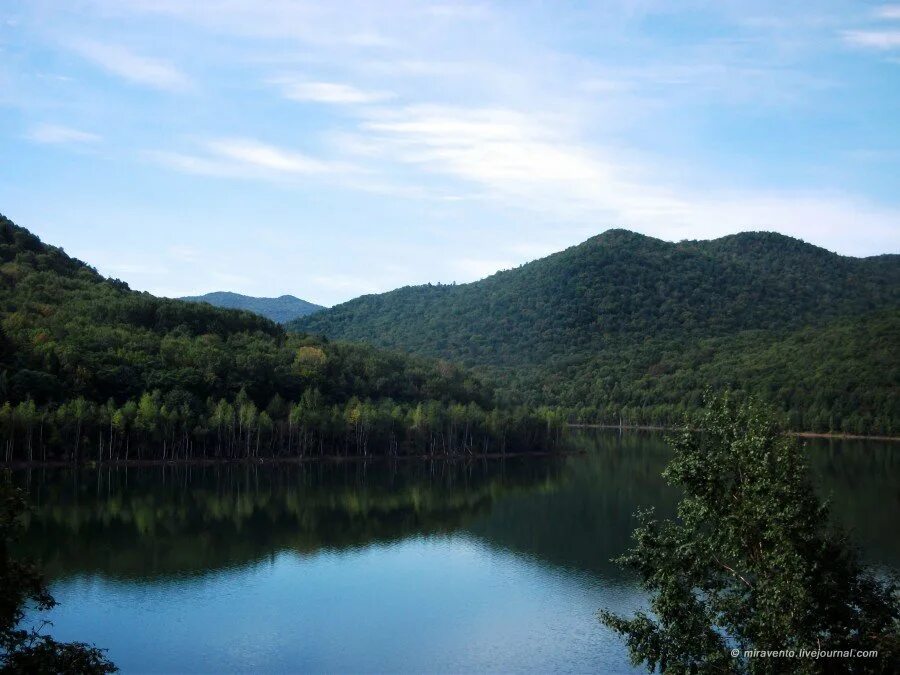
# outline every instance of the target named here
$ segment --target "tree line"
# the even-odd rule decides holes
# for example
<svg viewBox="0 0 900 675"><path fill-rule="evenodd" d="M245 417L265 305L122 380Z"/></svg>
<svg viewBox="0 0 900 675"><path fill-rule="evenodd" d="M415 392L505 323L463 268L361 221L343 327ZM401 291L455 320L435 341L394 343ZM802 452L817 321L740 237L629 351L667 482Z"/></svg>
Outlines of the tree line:
<svg viewBox="0 0 900 675"><path fill-rule="evenodd" d="M87 461L250 459L283 457L399 455L410 454L442 456L540 451L559 447L566 429L566 416L561 410L545 407L483 408L472 401L467 404L430 400L411 403L385 399L376 400L353 397L340 404L328 404L318 389L308 388L297 402L289 402L276 394L265 407L258 407L243 389L234 400L211 398L199 409L156 390L118 404L112 398L102 405L81 397L60 403L38 406L30 399L14 405L7 401L0 408L0 436L3 440L3 458L6 463L56 460Z"/></svg>
<svg viewBox="0 0 900 675"><path fill-rule="evenodd" d="M287 456L427 453L433 455L511 452L549 448L560 440L565 419L562 412L539 406L524 407L496 397L493 384L469 371L444 361L403 355L377 348L288 333L275 323L250 313L161 298L132 291L122 282L105 277L0 216L0 436L4 461L241 458Z"/></svg>

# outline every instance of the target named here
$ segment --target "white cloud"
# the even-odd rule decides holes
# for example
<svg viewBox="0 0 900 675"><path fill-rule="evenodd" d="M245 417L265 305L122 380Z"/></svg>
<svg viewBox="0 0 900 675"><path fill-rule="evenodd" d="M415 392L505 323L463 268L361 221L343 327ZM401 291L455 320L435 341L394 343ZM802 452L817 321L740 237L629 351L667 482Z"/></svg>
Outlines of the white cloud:
<svg viewBox="0 0 900 675"><path fill-rule="evenodd" d="M900 31L896 30L855 30L842 32L842 36L845 42L854 46L884 50L888 50L896 48L900 48Z"/></svg>
<svg viewBox="0 0 900 675"><path fill-rule="evenodd" d="M900 5L895 4L893 5L884 5L876 10L876 14L879 18L891 20L896 19L900 19Z"/></svg>
<svg viewBox="0 0 900 675"><path fill-rule="evenodd" d="M191 88L192 84L187 76L168 62L139 55L122 46L83 40L71 44L72 49L80 55L106 71L132 82L163 90L174 91L183 91Z"/></svg>
<svg viewBox="0 0 900 675"><path fill-rule="evenodd" d="M714 20L741 26L697 37L691 44L647 34L641 22L647 13L672 11L663 2L612 2L601 9L576 13L596 47L586 51L566 41L565 13L552 10L531 13L508 6L385 4L330 5L326 3L199 0L190 4L174 0L98 0L111 14L160 13L172 25L203 28L196 38L198 57L208 59L197 72L228 72L227 86L212 99L219 106L226 95L259 97L259 71L283 75L268 81L285 99L342 106L338 112L281 105L270 119L253 118L258 107L239 99L217 133L265 134L274 144L247 138L217 138L180 152L148 152L152 160L186 173L267 180L292 186L311 177L342 187L391 196L394 201L428 199L429 217L437 213L478 222L495 206L505 220L552 223L547 239L569 244L611 226L628 227L667 239L709 237L752 228L774 229L848 252L898 249L898 207L878 207L858 196L822 190L778 191L776 179L815 185L812 170L759 179L758 187L731 191L721 187L742 180L740 168L730 166L740 146L738 164L758 166L772 160L736 134L734 147L713 156L722 125L742 122L720 106L769 115L773 123L807 115L813 133L831 87L849 87L839 69L813 68L810 59L835 48L836 37L854 46L888 51L900 45L896 24L874 24L838 34L852 19L829 11L821 21L797 22L809 9L774 3L772 13L754 7L749 18L740 3L715 3ZM165 88L189 87L188 79L169 64L129 54L123 59L101 47L90 57L111 71L133 70L130 80ZM469 259L464 249L446 256L446 265L468 276L491 272L510 261ZM309 123L311 133L324 126L313 154L286 146L300 125ZM364 279L322 276L323 287L363 292ZM501 244L491 255L516 261L535 257L538 249L515 251ZM891 19L900 5L884 5L875 14ZM820 163L835 161L825 142ZM863 231L878 243L857 241ZM222 82L211 76L208 92ZM404 106L397 101L434 103ZM505 223L496 231L516 232ZM456 206L459 194L470 203ZM296 115L283 127L285 113ZM234 132L236 120L246 130Z"/></svg>
<svg viewBox="0 0 900 675"><path fill-rule="evenodd" d="M144 155L158 163L181 172L202 175L251 178L281 178L292 176L353 173L356 168L346 163L325 161L291 150L245 138L223 138L210 140L203 144L205 154L191 154L163 151L148 151Z"/></svg>
<svg viewBox="0 0 900 675"><path fill-rule="evenodd" d="M773 192L759 191L705 196L693 194L687 195L692 201L684 219L673 222L671 229L659 223L650 233L667 238L708 238L749 230L774 230L848 255L870 255L873 249L880 252L900 252L900 210L887 207L877 207L853 196L835 192Z"/></svg>
<svg viewBox="0 0 900 675"><path fill-rule="evenodd" d="M648 191L645 185L627 179L625 167L619 166L609 157L590 152L587 146L554 130L567 125L555 118L537 119L518 111L499 109L472 109L430 106L403 108L365 121L361 129L371 135L370 142L380 141L382 153L390 159L415 165L426 172L439 172L480 185L493 198L570 217L586 210L597 216L617 214L641 215L673 212L685 208L680 201L661 190Z"/></svg>
<svg viewBox="0 0 900 675"><path fill-rule="evenodd" d="M276 146L268 145L251 139L231 138L214 140L207 143L207 147L216 155L247 165L277 172L306 174L330 172L334 170L334 166L299 153L285 150Z"/></svg>
<svg viewBox="0 0 900 675"><path fill-rule="evenodd" d="M143 156L155 163L182 173L207 176L232 177L239 177L245 174L235 163L224 161L219 158L167 151L153 150L144 151Z"/></svg>
<svg viewBox="0 0 900 675"><path fill-rule="evenodd" d="M344 84L328 82L317 82L299 81L288 78L274 78L269 82L280 86L284 97L294 101L333 104L363 104L379 102L391 98L392 94L388 92L378 91L366 91Z"/></svg>
<svg viewBox="0 0 900 675"><path fill-rule="evenodd" d="M369 136L367 151L371 153L376 146L386 160L412 164L426 172L440 173L480 186L485 198L569 223L574 230L588 222L597 232L611 226L625 227L670 240L714 237L749 229L776 230L849 253L863 254L875 246L882 251L895 250L898 244L900 210L874 207L859 199L835 192L800 192L761 190L731 191L700 191L656 177L651 166L637 163L611 150L587 145L565 134L566 124L559 119L534 117L517 111L494 109L485 110L429 106L404 108L372 116L360 125ZM473 274L502 266L495 261L482 266L466 263ZM866 242L855 234L860 231L868 232Z"/></svg>
<svg viewBox="0 0 900 675"><path fill-rule="evenodd" d="M60 125L50 124L41 124L32 128L27 134L27 138L38 143L49 144L73 144L96 143L102 139L99 135Z"/></svg>

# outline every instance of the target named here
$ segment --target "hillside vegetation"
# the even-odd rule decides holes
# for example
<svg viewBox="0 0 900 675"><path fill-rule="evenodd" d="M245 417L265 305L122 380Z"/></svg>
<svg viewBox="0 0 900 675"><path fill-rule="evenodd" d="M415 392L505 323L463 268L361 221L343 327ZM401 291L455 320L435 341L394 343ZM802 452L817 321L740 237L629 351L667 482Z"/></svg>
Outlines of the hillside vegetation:
<svg viewBox="0 0 900 675"><path fill-rule="evenodd" d="M447 363L396 354L375 348L286 333L278 324L248 312L219 309L206 304L163 299L130 290L124 282L103 278L95 270L0 216L0 428L6 461L58 455L97 458L248 457L274 454L351 453L421 451L445 453L497 450L539 447L559 425L551 411L496 410L492 388L470 373Z"/></svg>
<svg viewBox="0 0 900 675"><path fill-rule="evenodd" d="M581 420L617 423L670 423L699 404L704 388L729 386L759 394L786 412L794 429L890 434L900 431L900 409L896 392L900 338L900 256L888 255L862 259L841 256L792 238L772 233L744 233L715 240L669 243L622 230L611 230L562 252L471 284L407 287L383 294L365 296L288 324L288 328L454 360L498 376L508 399L576 407Z"/></svg>
<svg viewBox="0 0 900 675"><path fill-rule="evenodd" d="M204 302L216 307L231 309L247 310L281 324L317 312L325 307L309 302L290 295L283 295L275 298L247 296L231 292L213 292L198 296L186 296L178 299L193 302Z"/></svg>

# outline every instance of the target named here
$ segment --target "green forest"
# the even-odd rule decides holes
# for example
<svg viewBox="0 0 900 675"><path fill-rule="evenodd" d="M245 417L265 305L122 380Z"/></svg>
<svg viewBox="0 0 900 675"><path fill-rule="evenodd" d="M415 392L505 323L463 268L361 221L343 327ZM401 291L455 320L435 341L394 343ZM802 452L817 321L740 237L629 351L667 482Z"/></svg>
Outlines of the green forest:
<svg viewBox="0 0 900 675"><path fill-rule="evenodd" d="M672 424L699 407L705 389L734 389L758 396L782 412L791 430L896 435L900 429L900 406L895 387L900 378L900 255L885 255L862 259L842 256L776 233L745 233L708 241L665 242L623 230L611 230L557 254L469 284L407 287L383 294L364 296L288 324L288 329L356 341L461 363L497 381L499 400L565 407L573 420L613 424Z"/></svg>
<svg viewBox="0 0 900 675"><path fill-rule="evenodd" d="M558 410L497 404L492 386L463 368L438 360L404 356L373 347L286 333L279 325L250 313L155 297L130 290L124 282L107 278L0 216L0 423L4 461L235 458L312 455L347 455L420 453L439 454L521 451L547 448L562 436L564 418Z"/></svg>
<svg viewBox="0 0 900 675"><path fill-rule="evenodd" d="M500 453L541 449L559 442L566 422L636 425L676 423L699 406L706 388L756 394L778 408L791 429L893 435L900 430L898 346L900 342L900 255L860 259L844 257L778 234L750 233L711 241L671 244L616 229L548 258L466 285L408 287L382 295L366 296L282 326L256 314L137 293L0 216L0 425L4 461L244 458L323 455Z"/></svg>

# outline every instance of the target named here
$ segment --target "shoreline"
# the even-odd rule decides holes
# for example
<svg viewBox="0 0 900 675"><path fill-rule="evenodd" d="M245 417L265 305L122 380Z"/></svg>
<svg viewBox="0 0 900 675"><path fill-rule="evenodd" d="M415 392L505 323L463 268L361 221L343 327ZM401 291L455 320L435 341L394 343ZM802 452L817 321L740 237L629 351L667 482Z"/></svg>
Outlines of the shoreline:
<svg viewBox="0 0 900 675"><path fill-rule="evenodd" d="M77 464L72 461L61 460L41 461L19 461L8 463L0 462L0 469L16 470L50 468L130 468L180 466L206 466L239 465L253 466L282 464L329 463L335 464L377 461L420 461L465 462L483 460L510 459L530 457L565 457L585 454L586 450L548 450L510 453L483 453L466 455L452 454L411 454L394 456L380 455L366 455L345 456L337 455L243 458L233 458L151 459L107 460L101 462L93 461L84 461Z"/></svg>
<svg viewBox="0 0 900 675"><path fill-rule="evenodd" d="M866 440L877 441L900 442L900 436L867 435L827 432L805 432L787 431L785 435L801 438L818 438L840 440ZM573 428L626 430L631 431L678 431L680 427L645 425L586 424L582 423L571 423L566 426Z"/></svg>
<svg viewBox="0 0 900 675"><path fill-rule="evenodd" d="M570 449L503 453L495 452L464 455L456 454L408 454L392 456L379 454L365 455L332 455L244 458L204 458L104 460L100 462L87 460L77 463L67 460L0 462L0 469L16 470L48 468L128 468L180 466L254 465L334 463L332 464L378 461L431 461L452 462L537 457L565 457L586 454L584 449ZM834 440L859 440L900 442L900 436L865 435L821 432L791 432L785 435L800 438L816 438ZM673 432L680 428L651 425L628 425L571 423L567 427L574 429L597 429L627 431Z"/></svg>

